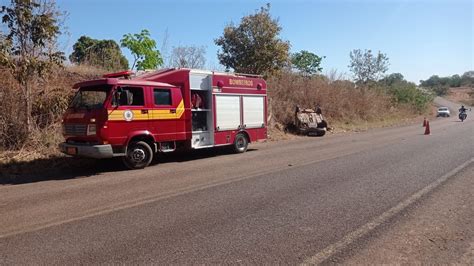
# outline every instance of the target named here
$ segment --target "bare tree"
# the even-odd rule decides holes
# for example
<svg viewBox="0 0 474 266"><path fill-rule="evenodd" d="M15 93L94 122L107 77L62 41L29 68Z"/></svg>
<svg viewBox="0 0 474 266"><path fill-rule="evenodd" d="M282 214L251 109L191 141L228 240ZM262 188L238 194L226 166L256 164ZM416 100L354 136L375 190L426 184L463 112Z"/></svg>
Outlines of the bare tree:
<svg viewBox="0 0 474 266"><path fill-rule="evenodd" d="M203 68L206 62L205 57L205 46L177 46L179 47L174 47L171 56L171 66L175 67L190 68Z"/></svg>
<svg viewBox="0 0 474 266"><path fill-rule="evenodd" d="M349 68L354 75L355 81L358 83L366 84L370 82L378 81L388 69L389 59L386 54L384 54L379 51L376 55L372 54L372 50L364 50L356 49L350 52L350 57L351 61L349 67Z"/></svg>

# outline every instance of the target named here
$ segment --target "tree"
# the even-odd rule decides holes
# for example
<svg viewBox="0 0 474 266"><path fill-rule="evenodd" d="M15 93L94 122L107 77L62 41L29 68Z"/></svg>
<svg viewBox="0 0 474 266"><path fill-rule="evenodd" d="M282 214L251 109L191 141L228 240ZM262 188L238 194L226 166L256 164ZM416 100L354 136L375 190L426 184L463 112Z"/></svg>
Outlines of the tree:
<svg viewBox="0 0 474 266"><path fill-rule="evenodd" d="M425 111L429 107L429 103L433 100L433 95L417 88L416 84L415 84L404 79L404 76L400 73L392 73L379 81L378 84L381 88L384 88L387 93L392 96L393 101L398 104L408 104L412 106L417 112L421 113Z"/></svg>
<svg viewBox="0 0 474 266"><path fill-rule="evenodd" d="M376 56L373 55L371 50L364 50L356 49L350 52L350 57L351 61L349 67L352 73L354 74L355 80L358 83L366 84L370 82L378 81L382 76L388 69L389 59L386 54L383 54L379 51Z"/></svg>
<svg viewBox="0 0 474 266"><path fill-rule="evenodd" d="M150 38L150 34L148 30L144 29L140 33L136 34L128 34L124 35L121 41L121 46L129 49L134 57L134 61L131 69L137 68L137 70L155 69L163 64L163 59L160 53L156 48L156 41Z"/></svg>
<svg viewBox="0 0 474 266"><path fill-rule="evenodd" d="M461 85L462 80L460 75L456 74L450 77L449 83L450 87L460 87Z"/></svg>
<svg viewBox="0 0 474 266"><path fill-rule="evenodd" d="M270 5L268 4L254 14L243 17L238 27L232 24L225 27L223 35L215 40L216 45L221 46L221 51L218 52L218 58L221 64L225 66L228 70L232 69L237 72L267 75L270 75L279 71L289 63L289 51L290 45L288 41L283 41L279 36L282 29L277 20L272 18L270 14Z"/></svg>
<svg viewBox="0 0 474 266"><path fill-rule="evenodd" d="M474 86L474 71L468 71L464 73L461 78L461 84L464 86Z"/></svg>
<svg viewBox="0 0 474 266"><path fill-rule="evenodd" d="M425 80L426 81L422 80L420 81L420 85L423 87L430 87L430 88L441 85L441 80L439 76L437 75L432 75L429 79Z"/></svg>
<svg viewBox="0 0 474 266"><path fill-rule="evenodd" d="M54 0L11 0L10 6L2 6L1 10L2 18L2 23L6 25L7 34L0 38L2 42L0 46L1 51L0 56L0 63L4 66L8 68L19 84L22 90L24 106L24 122L26 135L29 134L31 127L31 115L33 98L31 94L32 89L31 87L36 78L44 76L55 65L61 65L65 59L64 54L56 49L56 40L60 33L60 25L59 20L62 15L57 9Z"/></svg>
<svg viewBox="0 0 474 266"><path fill-rule="evenodd" d="M321 57L311 52L304 50L301 51L296 53L291 56L291 62L294 68L295 68L301 73L308 76L321 72L323 68L320 65L323 57Z"/></svg>
<svg viewBox="0 0 474 266"><path fill-rule="evenodd" d="M78 40L73 47L73 51L69 57L69 60L74 63L81 64L85 64L89 65L96 66L109 70L119 70L128 69L128 61L122 53L118 44L113 40L101 40L93 39L89 37L85 36L81 36Z"/></svg>
<svg viewBox="0 0 474 266"><path fill-rule="evenodd" d="M390 86L393 84L400 82L405 81L404 76L400 73L393 73L383 78L381 81L384 84Z"/></svg>
<svg viewBox="0 0 474 266"><path fill-rule="evenodd" d="M205 57L205 47L201 46L202 47L192 46L180 46L178 47L174 47L171 56L171 64L173 67L186 68L203 68L206 62Z"/></svg>
<svg viewBox="0 0 474 266"><path fill-rule="evenodd" d="M436 95L441 96L446 95L451 84L451 79L448 77L440 77L437 75L432 75L429 79L425 80L421 80L420 83L421 86L429 89L435 93Z"/></svg>

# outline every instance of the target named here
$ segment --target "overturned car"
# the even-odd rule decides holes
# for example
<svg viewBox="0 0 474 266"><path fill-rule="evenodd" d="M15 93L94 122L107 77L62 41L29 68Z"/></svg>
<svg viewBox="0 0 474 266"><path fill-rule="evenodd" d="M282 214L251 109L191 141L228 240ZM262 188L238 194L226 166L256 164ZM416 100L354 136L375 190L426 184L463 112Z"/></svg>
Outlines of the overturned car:
<svg viewBox="0 0 474 266"><path fill-rule="evenodd" d="M324 136L327 130L327 123L322 116L322 112L320 107L316 107L316 110L310 109L303 109L296 105L295 116L295 124L298 134L301 134L309 136Z"/></svg>

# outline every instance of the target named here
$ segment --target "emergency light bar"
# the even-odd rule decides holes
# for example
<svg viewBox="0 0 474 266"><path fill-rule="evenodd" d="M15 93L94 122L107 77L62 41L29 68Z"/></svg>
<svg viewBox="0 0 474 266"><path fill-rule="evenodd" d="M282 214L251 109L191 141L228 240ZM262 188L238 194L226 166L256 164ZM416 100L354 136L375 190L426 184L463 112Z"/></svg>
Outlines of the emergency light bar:
<svg viewBox="0 0 474 266"><path fill-rule="evenodd" d="M133 71L129 70L125 71L118 72L105 74L102 76L105 78L121 78L129 79L134 73Z"/></svg>

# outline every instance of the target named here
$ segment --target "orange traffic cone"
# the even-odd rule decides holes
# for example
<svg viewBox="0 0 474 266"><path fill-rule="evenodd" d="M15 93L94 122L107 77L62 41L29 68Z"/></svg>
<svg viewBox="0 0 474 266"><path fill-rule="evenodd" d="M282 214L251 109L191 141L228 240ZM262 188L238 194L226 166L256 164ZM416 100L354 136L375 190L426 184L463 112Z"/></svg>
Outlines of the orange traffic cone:
<svg viewBox="0 0 474 266"><path fill-rule="evenodd" d="M423 125L421 126L426 127L427 122L426 117L425 117L423 121Z"/></svg>
<svg viewBox="0 0 474 266"><path fill-rule="evenodd" d="M429 121L426 121L425 131L424 135L430 135L430 130Z"/></svg>

